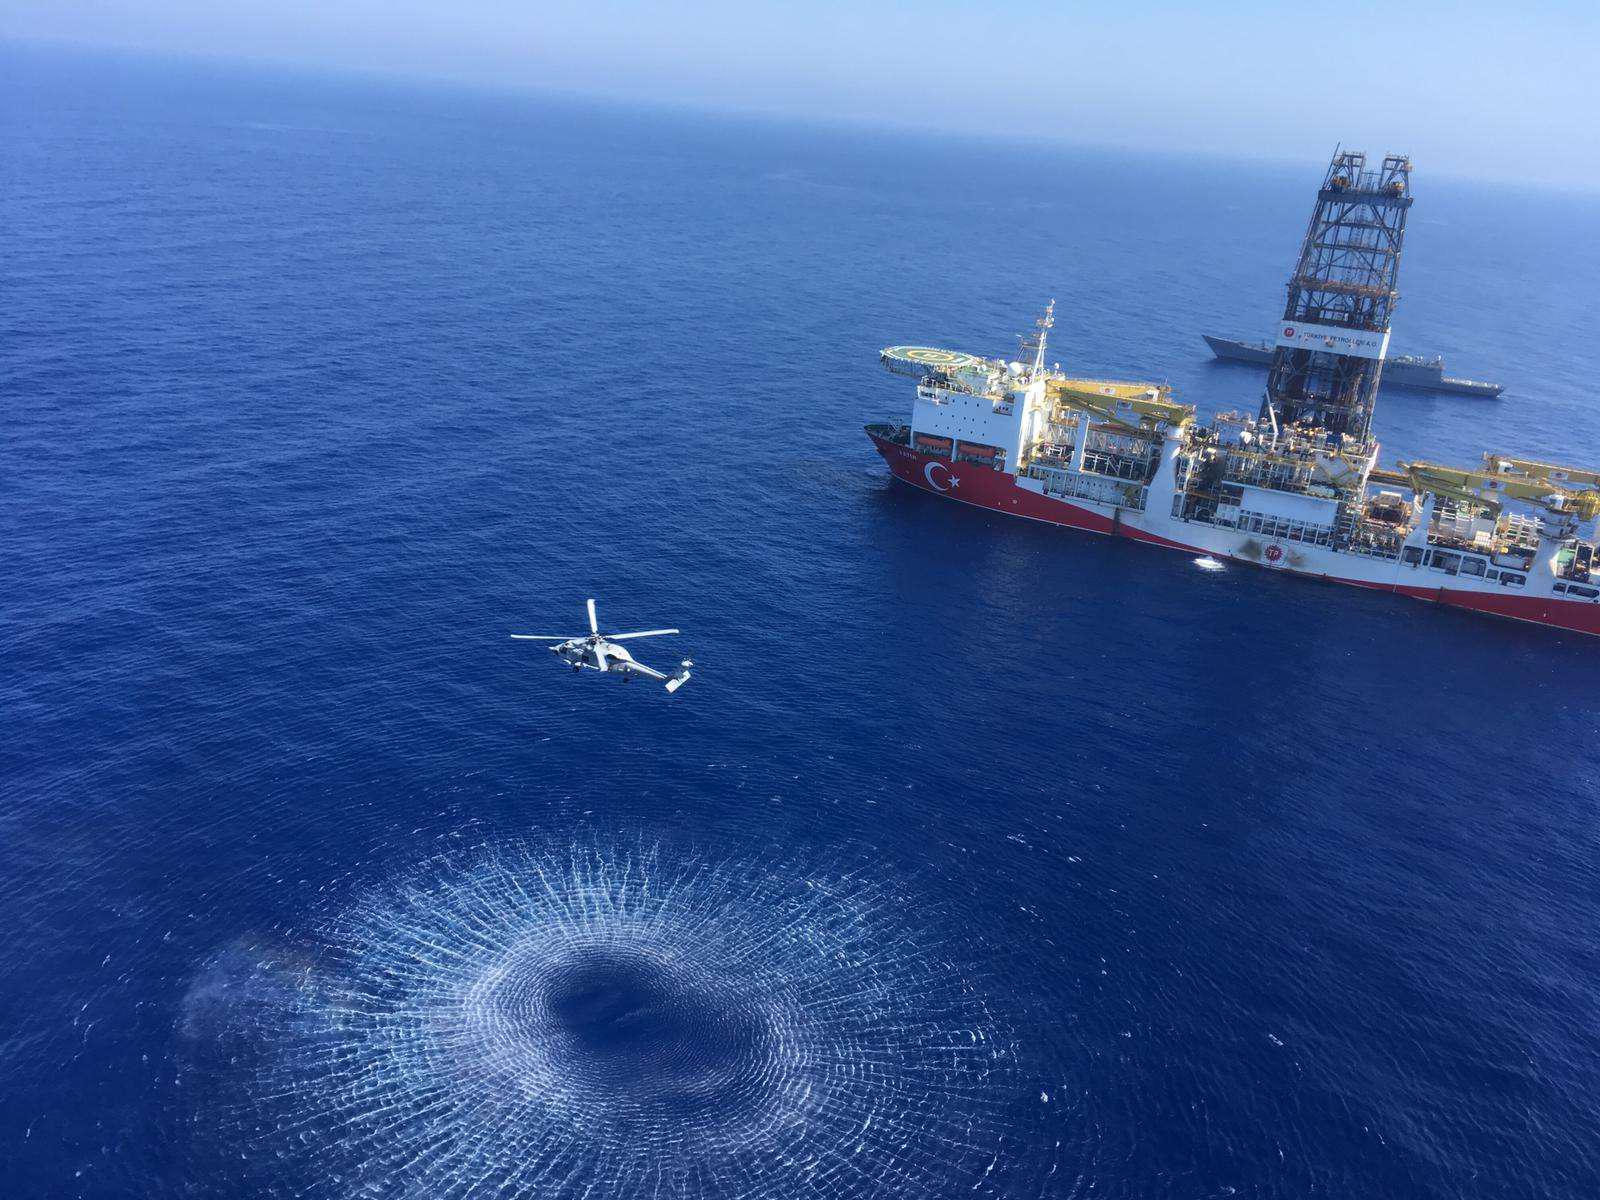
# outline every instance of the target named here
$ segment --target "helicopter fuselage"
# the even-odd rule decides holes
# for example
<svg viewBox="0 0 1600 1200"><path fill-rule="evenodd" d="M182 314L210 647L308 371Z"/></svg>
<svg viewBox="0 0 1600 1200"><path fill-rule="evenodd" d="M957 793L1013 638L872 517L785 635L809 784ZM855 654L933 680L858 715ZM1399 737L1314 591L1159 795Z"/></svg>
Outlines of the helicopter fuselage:
<svg viewBox="0 0 1600 1200"><path fill-rule="evenodd" d="M600 638L591 637L568 641L551 647L552 652L573 668L579 670L587 668L603 672L620 670L625 671L634 666L635 660L626 648Z"/></svg>
<svg viewBox="0 0 1600 1200"><path fill-rule="evenodd" d="M512 633L512 639L553 643L548 647L563 663L577 672L587 669L612 674L626 680L638 676L662 682L669 693L678 690L690 677L691 660L683 659L678 670L670 675L636 661L628 649L618 643L625 639L678 634L677 628L656 629L609 635L602 634L597 619L595 601L591 598L587 603L590 635L568 638L539 634Z"/></svg>

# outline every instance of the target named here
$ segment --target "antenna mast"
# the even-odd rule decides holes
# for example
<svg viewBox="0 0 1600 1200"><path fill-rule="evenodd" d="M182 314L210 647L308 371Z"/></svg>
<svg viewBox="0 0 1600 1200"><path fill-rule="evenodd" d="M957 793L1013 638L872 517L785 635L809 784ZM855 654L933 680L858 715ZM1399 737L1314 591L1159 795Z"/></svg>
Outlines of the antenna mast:
<svg viewBox="0 0 1600 1200"><path fill-rule="evenodd" d="M1043 315L1035 321L1035 330L1030 334L1022 335L1019 339L1021 352L1024 358L1031 356L1031 369L1033 378L1043 377L1048 335L1054 323L1053 313L1055 301L1052 297Z"/></svg>

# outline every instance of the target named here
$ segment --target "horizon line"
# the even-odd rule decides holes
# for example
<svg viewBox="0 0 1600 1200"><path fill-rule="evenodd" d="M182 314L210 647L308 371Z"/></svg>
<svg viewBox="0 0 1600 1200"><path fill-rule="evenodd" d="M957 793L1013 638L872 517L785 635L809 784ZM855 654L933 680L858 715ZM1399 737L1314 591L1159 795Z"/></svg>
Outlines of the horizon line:
<svg viewBox="0 0 1600 1200"><path fill-rule="evenodd" d="M860 115L820 114L779 107L713 105L691 100L559 87L532 82L514 82L285 58L218 52L200 52L115 43L0 35L0 48L218 68L245 68L261 73L282 75L305 74L332 82L348 81L421 90L438 89L487 98L542 100L585 106L776 124L797 128L908 135L996 146L1039 147L1053 150L1252 164L1293 170L1328 162L1326 157L1312 154L1294 155L1085 140L1040 133L1020 133L910 122ZM1428 168L1423 159L1425 179L1509 190L1584 196L1600 193L1600 182L1582 183L1547 177L1510 179Z"/></svg>

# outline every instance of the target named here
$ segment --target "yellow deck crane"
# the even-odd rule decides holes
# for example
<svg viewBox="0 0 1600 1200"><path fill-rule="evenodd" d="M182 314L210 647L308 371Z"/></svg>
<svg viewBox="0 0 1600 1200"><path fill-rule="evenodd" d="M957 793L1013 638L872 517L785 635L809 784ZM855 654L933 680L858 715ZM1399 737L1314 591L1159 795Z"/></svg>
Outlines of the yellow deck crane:
<svg viewBox="0 0 1600 1200"><path fill-rule="evenodd" d="M1539 506L1551 513L1573 516L1579 521L1593 520L1600 512L1600 491L1590 486L1570 486L1571 482L1559 483L1548 474L1458 468L1422 462L1400 462L1399 473L1418 494L1428 492L1500 510L1506 498ZM1557 472L1566 472L1567 468L1552 468L1546 464L1528 463L1494 457L1494 463L1515 463ZM1572 475L1585 476L1600 480L1594 473L1572 471Z"/></svg>
<svg viewBox="0 0 1600 1200"><path fill-rule="evenodd" d="M1560 488L1575 491L1600 488L1600 471L1596 471L1516 458L1487 451L1484 455L1484 471L1499 477L1523 477L1545 481Z"/></svg>
<svg viewBox="0 0 1600 1200"><path fill-rule="evenodd" d="M1147 431L1158 425L1180 426L1195 419L1195 406L1173 402L1169 388L1140 383L1113 382L1052 377L1046 383L1046 396L1056 404L1087 412L1108 422L1132 431Z"/></svg>

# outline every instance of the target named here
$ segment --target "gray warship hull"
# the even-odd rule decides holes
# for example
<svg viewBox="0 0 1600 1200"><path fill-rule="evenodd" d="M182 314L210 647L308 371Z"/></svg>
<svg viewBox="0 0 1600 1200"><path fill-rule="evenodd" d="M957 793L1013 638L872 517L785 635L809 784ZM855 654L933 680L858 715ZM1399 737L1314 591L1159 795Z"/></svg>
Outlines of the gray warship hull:
<svg viewBox="0 0 1600 1200"><path fill-rule="evenodd" d="M1445 376L1443 360L1439 358L1428 359L1410 356L1392 356L1385 359L1381 384L1433 391L1493 398L1498 397L1505 386L1500 384ZM1248 342L1209 335L1201 335L1218 359L1250 363L1263 366L1271 364L1273 346L1266 342Z"/></svg>

